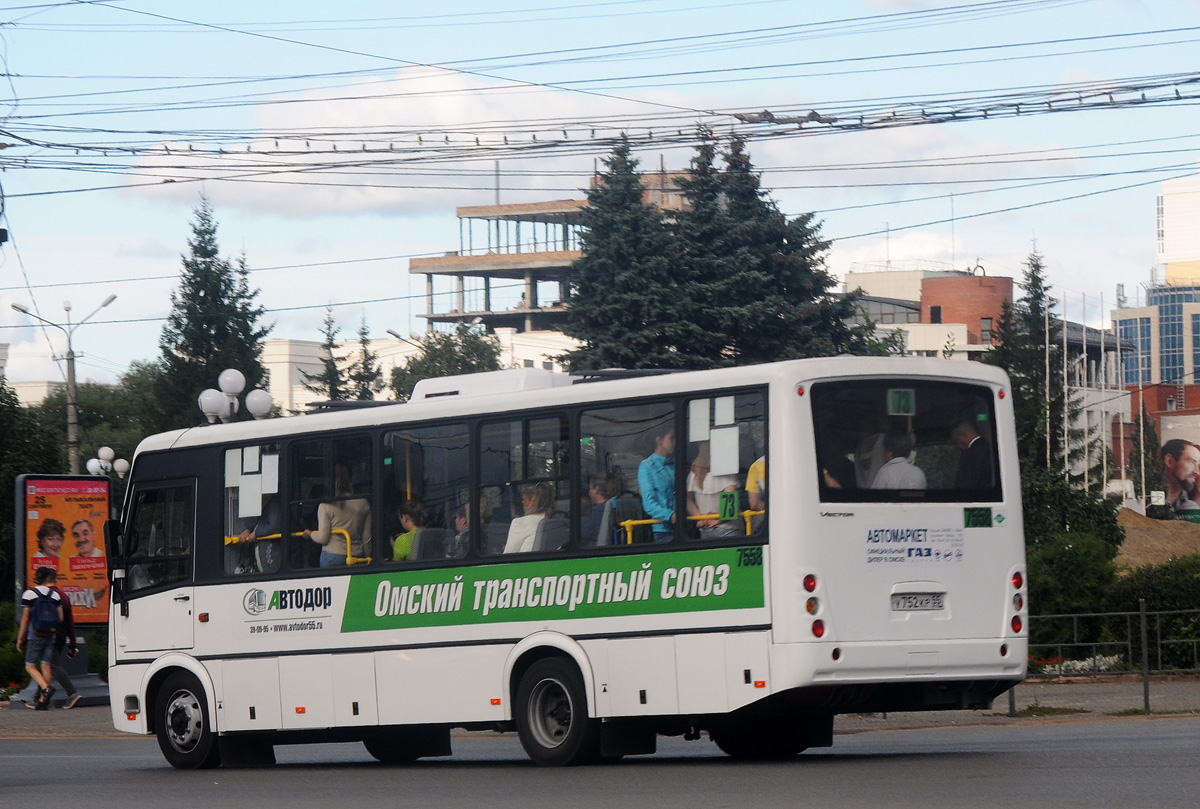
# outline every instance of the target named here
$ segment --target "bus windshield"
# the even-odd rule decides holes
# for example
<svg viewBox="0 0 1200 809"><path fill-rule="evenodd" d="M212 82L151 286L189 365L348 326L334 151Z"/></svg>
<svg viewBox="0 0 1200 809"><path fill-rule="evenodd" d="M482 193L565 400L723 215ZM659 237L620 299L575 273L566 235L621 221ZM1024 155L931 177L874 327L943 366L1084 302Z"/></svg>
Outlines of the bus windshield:
<svg viewBox="0 0 1200 809"><path fill-rule="evenodd" d="M827 502L889 502L915 500L938 502L971 501L998 502L1002 496L997 458L995 422L991 390L982 386L943 381L903 379L852 379L814 384L811 392L821 500Z"/></svg>

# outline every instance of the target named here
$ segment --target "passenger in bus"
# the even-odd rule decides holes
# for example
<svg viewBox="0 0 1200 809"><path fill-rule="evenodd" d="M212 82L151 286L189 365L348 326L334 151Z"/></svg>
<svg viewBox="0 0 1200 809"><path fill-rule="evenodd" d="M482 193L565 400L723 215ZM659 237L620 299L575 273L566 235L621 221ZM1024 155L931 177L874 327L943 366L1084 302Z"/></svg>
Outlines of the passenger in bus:
<svg viewBox="0 0 1200 809"><path fill-rule="evenodd" d="M671 541L675 519L675 469L674 462L675 440L673 423L660 426L655 438L655 447L653 452L639 464L638 477L643 509L649 518L659 520L652 528L654 541L659 542Z"/></svg>
<svg viewBox="0 0 1200 809"><path fill-rule="evenodd" d="M710 475L711 465L709 443L705 442L700 444L696 458L693 460L687 480L687 508L689 516L711 515L720 513L720 496L722 492L736 492L738 488L738 478L733 475ZM706 517L695 521L702 539L713 539L733 536L744 533L740 528L738 520L721 521L714 517Z"/></svg>
<svg viewBox="0 0 1200 809"><path fill-rule="evenodd" d="M538 525L550 511L553 504L553 490L549 483L539 482L540 483L523 485L520 490L524 515L513 518L510 525L508 537L503 551L505 554L532 551Z"/></svg>
<svg viewBox="0 0 1200 809"><path fill-rule="evenodd" d="M991 448L970 419L964 418L957 422L951 431L951 439L962 453L959 459L956 477L956 489L973 489L988 488L992 487L992 461Z"/></svg>
<svg viewBox="0 0 1200 809"><path fill-rule="evenodd" d="M750 509L758 511L765 510L766 506L766 467L765 456L762 456L752 463L746 475L746 484L745 488Z"/></svg>
<svg viewBox="0 0 1200 809"><path fill-rule="evenodd" d="M611 515L608 521L611 530L612 495L608 476L599 473L590 476L585 509L580 524L580 542L585 545L611 544L614 540L611 534L602 537L601 532L604 526L606 511Z"/></svg>
<svg viewBox="0 0 1200 809"><path fill-rule="evenodd" d="M317 512L318 527L315 531L305 529L303 535L321 547L319 563L321 567L346 565L348 552L359 559L370 555L371 533L370 504L364 497L319 504ZM334 494L338 496L350 498L354 493L348 468L341 463L335 466Z"/></svg>
<svg viewBox="0 0 1200 809"><path fill-rule="evenodd" d="M392 540L392 561L399 561L408 560L411 556L413 545L418 529L425 526L427 522L426 510L423 503L417 500L405 500L397 510L397 516L404 531Z"/></svg>
<svg viewBox="0 0 1200 809"><path fill-rule="evenodd" d="M239 539L242 543L254 541L259 538L281 534L283 520L281 507L276 497L270 496L266 502L261 514L252 526L240 532Z"/></svg>
<svg viewBox="0 0 1200 809"><path fill-rule="evenodd" d="M909 433L891 432L885 435L883 444L885 461L877 473L872 484L871 489L906 490L924 490L928 487L925 473L909 460L914 444L914 438Z"/></svg>
<svg viewBox="0 0 1200 809"><path fill-rule="evenodd" d="M466 556L470 546L471 524L470 503L463 503L455 510L455 534L452 546L447 554L448 558L462 558ZM491 514L491 505L486 497L479 496L479 517L481 525L485 525L489 522Z"/></svg>

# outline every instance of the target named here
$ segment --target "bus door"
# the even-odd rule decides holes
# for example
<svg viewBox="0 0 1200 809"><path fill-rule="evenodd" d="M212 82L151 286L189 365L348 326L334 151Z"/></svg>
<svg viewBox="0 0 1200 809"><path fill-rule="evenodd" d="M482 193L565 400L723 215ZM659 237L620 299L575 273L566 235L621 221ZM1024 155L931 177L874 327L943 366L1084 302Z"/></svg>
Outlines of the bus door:
<svg viewBox="0 0 1200 809"><path fill-rule="evenodd" d="M120 541L120 564L114 582L117 605L112 612L117 654L191 648L193 644L193 551L195 531L195 483L191 480L161 481L135 486Z"/></svg>

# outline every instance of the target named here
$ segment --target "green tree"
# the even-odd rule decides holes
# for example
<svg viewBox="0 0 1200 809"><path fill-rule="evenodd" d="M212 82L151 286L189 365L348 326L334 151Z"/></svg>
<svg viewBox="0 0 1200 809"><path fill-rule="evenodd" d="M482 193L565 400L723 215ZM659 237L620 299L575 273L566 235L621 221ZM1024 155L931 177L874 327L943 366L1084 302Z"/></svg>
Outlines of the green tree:
<svg viewBox="0 0 1200 809"><path fill-rule="evenodd" d="M725 180L716 164L718 142L706 126L696 132L699 139L687 176L675 181L686 203L684 210L673 213L668 224L680 248L676 259L680 266L675 275L680 293L689 304L688 322L696 326L689 337L693 351L697 358L696 368L730 366L734 360L729 330L734 314L729 311L730 304L737 299L738 286L743 282L742 273L752 260L750 252L730 238L731 223L727 211Z"/></svg>
<svg viewBox="0 0 1200 809"><path fill-rule="evenodd" d="M264 385L266 373L261 361L262 342L271 327L259 325L265 310L255 302L259 291L250 289L245 256L239 258L236 265L220 257L217 236L217 224L208 200L202 197L200 207L195 210L188 254L182 257L182 270L179 287L171 294L172 308L159 341L161 354L155 368L140 367L139 373L150 374L154 405L147 417L154 432L196 425L199 418L197 399L203 389L215 387L218 375L226 368L235 368L245 375L248 389Z"/></svg>
<svg viewBox="0 0 1200 809"><path fill-rule="evenodd" d="M563 332L583 343L562 358L572 371L612 367L637 368L688 368L711 367L714 358L696 350L699 329L694 320L686 280L680 278L679 247L659 211L643 203L644 190L627 139L623 138L604 161L606 169L588 193L588 206L582 210L582 256L573 265L576 275Z"/></svg>
<svg viewBox="0 0 1200 809"><path fill-rule="evenodd" d="M0 375L0 582L12 583L15 575L12 555L15 545L14 527L16 518L15 507L15 478L22 474L61 474L67 471L65 455L65 424L61 440L28 410L21 405L16 394ZM13 589L5 585L0 601L12 602Z"/></svg>
<svg viewBox="0 0 1200 809"><path fill-rule="evenodd" d="M1024 295L1015 302L1005 301L993 335L993 349L984 360L1003 369L1009 374L1017 433L1018 453L1023 474L1035 469L1062 469L1063 447L1059 438L1065 401L1062 376L1056 370L1062 367L1061 321L1054 312L1055 303L1049 295L1050 288L1045 279L1044 258L1035 249L1028 255L1020 287ZM1047 461L1047 428L1051 430L1050 455ZM1051 373L1047 376L1047 350Z"/></svg>
<svg viewBox="0 0 1200 809"><path fill-rule="evenodd" d="M735 363L741 365L795 358L835 355L841 353L866 353L877 346L868 346L865 330L850 325L856 310L858 292L840 296L835 293L836 280L826 267L826 256L830 243L820 236L820 224L811 212L788 219L763 190L741 137L732 137L723 153L722 187L728 231L724 252L733 262L735 283L721 290L727 334Z"/></svg>
<svg viewBox="0 0 1200 809"><path fill-rule="evenodd" d="M361 320L358 332L358 353L348 370L348 378L351 386L350 397L357 400L373 400L376 392L376 383L380 374L380 368L377 355L370 350L370 339L365 314Z"/></svg>
<svg viewBox="0 0 1200 809"><path fill-rule="evenodd" d="M303 387L309 391L325 397L329 401L341 401L350 399L352 394L350 377L347 369L342 367L342 362L335 353L338 347L337 336L340 330L335 323L332 306L327 306L322 324L321 333L324 337L321 347L323 352L322 369L319 373L311 374L306 371L301 371L303 378Z"/></svg>
<svg viewBox="0 0 1200 809"><path fill-rule="evenodd" d="M149 433L140 420L140 409L133 400L130 389L124 385L115 386L92 383L83 383L77 386L77 399L81 440L80 449L81 457L85 459L95 457L100 446L109 446L120 457L131 459L138 444ZM68 465L66 455L66 390L56 390L35 406L29 408L30 415L40 423L54 438L61 451L61 468L65 471Z"/></svg>
<svg viewBox="0 0 1200 809"><path fill-rule="evenodd" d="M473 330L461 322L453 333L428 333L421 341L422 353L411 356L404 366L395 368L392 373L391 386L399 401L408 401L417 382L423 379L489 371L500 370L501 345L496 338Z"/></svg>

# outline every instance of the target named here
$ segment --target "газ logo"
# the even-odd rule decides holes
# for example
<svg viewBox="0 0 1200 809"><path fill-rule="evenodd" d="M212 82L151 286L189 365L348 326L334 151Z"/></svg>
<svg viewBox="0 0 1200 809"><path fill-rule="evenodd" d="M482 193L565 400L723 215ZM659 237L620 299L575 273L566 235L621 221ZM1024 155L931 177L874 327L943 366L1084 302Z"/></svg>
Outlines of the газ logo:
<svg viewBox="0 0 1200 809"><path fill-rule="evenodd" d="M243 605L246 612L251 615L259 615L265 612L268 607L268 596L262 589L253 589L246 592L243 601Z"/></svg>

